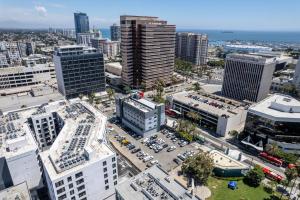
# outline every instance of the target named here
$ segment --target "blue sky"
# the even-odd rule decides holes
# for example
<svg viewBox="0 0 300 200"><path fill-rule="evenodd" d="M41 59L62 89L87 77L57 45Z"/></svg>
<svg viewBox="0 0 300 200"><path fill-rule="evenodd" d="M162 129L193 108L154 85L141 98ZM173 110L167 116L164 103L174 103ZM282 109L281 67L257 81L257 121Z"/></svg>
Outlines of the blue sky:
<svg viewBox="0 0 300 200"><path fill-rule="evenodd" d="M210 29L223 30L261 30L266 31L270 30L283 31L300 31L300 0L33 0L0 0L0 28L38 28L59 27L70 28L74 27L73 16L73 12L77 11L86 12L90 19L90 25L99 28L105 28L114 23L119 23L119 16L124 14L135 15L144 15L157 16L168 21L171 24L176 24L178 28Z"/></svg>

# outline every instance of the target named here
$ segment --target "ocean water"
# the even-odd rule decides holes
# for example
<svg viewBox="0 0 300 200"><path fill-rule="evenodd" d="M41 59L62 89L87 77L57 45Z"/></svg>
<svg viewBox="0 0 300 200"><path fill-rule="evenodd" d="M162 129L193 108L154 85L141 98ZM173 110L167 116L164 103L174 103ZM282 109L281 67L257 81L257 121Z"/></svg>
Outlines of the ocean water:
<svg viewBox="0 0 300 200"><path fill-rule="evenodd" d="M207 34L210 42L219 41L241 41L252 42L273 43L279 43L296 44L300 44L300 32L286 32L264 31L237 31L227 32L215 30L205 30L185 29L179 29L176 31L181 32L193 32ZM110 38L110 30L108 29L101 29L103 36L103 37Z"/></svg>

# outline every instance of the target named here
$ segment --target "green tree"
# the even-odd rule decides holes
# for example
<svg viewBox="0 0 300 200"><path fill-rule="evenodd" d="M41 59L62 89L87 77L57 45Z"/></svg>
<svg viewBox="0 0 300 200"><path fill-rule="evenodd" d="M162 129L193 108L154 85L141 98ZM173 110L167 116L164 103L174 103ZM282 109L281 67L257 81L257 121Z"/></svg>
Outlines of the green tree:
<svg viewBox="0 0 300 200"><path fill-rule="evenodd" d="M286 177L287 183L286 188L285 186L285 190L289 184L290 185L291 182L298 177L298 174L296 168L286 168L285 172L284 172ZM294 187L292 187L291 192L293 188ZM282 198L283 193L281 196Z"/></svg>
<svg viewBox="0 0 300 200"><path fill-rule="evenodd" d="M163 103L164 101L164 99L162 97L164 90L165 84L164 80L160 79L158 79L155 81L154 88L156 91L156 96L155 94L153 100L156 102Z"/></svg>
<svg viewBox="0 0 300 200"><path fill-rule="evenodd" d="M115 91L111 88L109 88L105 91L107 92L110 103L111 105L111 102L115 94Z"/></svg>
<svg viewBox="0 0 300 200"><path fill-rule="evenodd" d="M196 183L198 183L202 185L206 185L209 177L211 174L214 167L213 159L209 153L207 152L200 152L194 156L187 158L187 159L182 165L181 169L184 174L188 177L190 178L194 178Z"/></svg>
<svg viewBox="0 0 300 200"><path fill-rule="evenodd" d="M264 179L265 176L261 167L257 165L247 173L244 179L246 184L247 183L250 186L254 187L258 187L263 179Z"/></svg>
<svg viewBox="0 0 300 200"><path fill-rule="evenodd" d="M131 88L130 87L126 85L123 89L126 94L129 94L131 92Z"/></svg>
<svg viewBox="0 0 300 200"><path fill-rule="evenodd" d="M229 136L230 135L236 139L238 138L239 132L235 130L233 130L229 132Z"/></svg>
<svg viewBox="0 0 300 200"><path fill-rule="evenodd" d="M95 99L95 93L90 93L88 96L88 102L91 104L93 104Z"/></svg>
<svg viewBox="0 0 300 200"><path fill-rule="evenodd" d="M199 83L197 82L193 84L193 90L197 92L201 90L202 89Z"/></svg>

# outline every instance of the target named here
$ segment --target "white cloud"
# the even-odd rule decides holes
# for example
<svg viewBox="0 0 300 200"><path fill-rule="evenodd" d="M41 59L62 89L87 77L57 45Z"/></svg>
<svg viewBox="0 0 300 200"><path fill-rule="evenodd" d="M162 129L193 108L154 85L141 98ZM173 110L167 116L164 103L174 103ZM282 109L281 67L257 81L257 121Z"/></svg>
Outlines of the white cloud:
<svg viewBox="0 0 300 200"><path fill-rule="evenodd" d="M39 15L45 17L47 15L47 11L45 7L43 6L35 6L35 10L37 11Z"/></svg>

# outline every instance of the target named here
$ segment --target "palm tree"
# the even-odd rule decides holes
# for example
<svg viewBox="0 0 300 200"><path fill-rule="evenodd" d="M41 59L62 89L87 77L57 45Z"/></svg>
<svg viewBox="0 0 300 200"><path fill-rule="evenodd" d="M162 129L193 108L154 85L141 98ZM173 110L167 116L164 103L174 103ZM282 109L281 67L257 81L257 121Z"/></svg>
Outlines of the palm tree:
<svg viewBox="0 0 300 200"><path fill-rule="evenodd" d="M157 79L155 82L155 86L154 86L155 88L157 93L157 97L160 98L161 98L164 90L165 84L164 80L160 79Z"/></svg>
<svg viewBox="0 0 300 200"><path fill-rule="evenodd" d="M286 186L285 187L285 191L286 189L293 180L297 178L298 175L296 169L294 168L287 168L284 173L285 173L286 178L287 182ZM283 194L282 192L280 199L282 198Z"/></svg>
<svg viewBox="0 0 300 200"><path fill-rule="evenodd" d="M198 114L195 112L191 111L187 113L187 116L195 122L198 122L200 118L199 114Z"/></svg>
<svg viewBox="0 0 300 200"><path fill-rule="evenodd" d="M110 103L111 104L112 97L114 97L115 92L112 88L108 88L106 91L108 95Z"/></svg>
<svg viewBox="0 0 300 200"><path fill-rule="evenodd" d="M90 93L88 97L88 100L90 104L94 104L93 103L95 99L95 93Z"/></svg>
<svg viewBox="0 0 300 200"><path fill-rule="evenodd" d="M197 92L201 90L202 89L199 83L197 82L193 84L193 90Z"/></svg>
<svg viewBox="0 0 300 200"><path fill-rule="evenodd" d="M211 71L207 71L206 76L207 74L207 78L208 84L212 78L212 74Z"/></svg>
<svg viewBox="0 0 300 200"><path fill-rule="evenodd" d="M177 83L177 79L175 75L172 75L171 77L171 81L173 88L173 92L175 88L174 89L174 85Z"/></svg>
<svg viewBox="0 0 300 200"><path fill-rule="evenodd" d="M276 155L277 151L278 153L279 148L277 144L275 143L269 143L271 144L267 144L265 148L265 151L272 155Z"/></svg>

